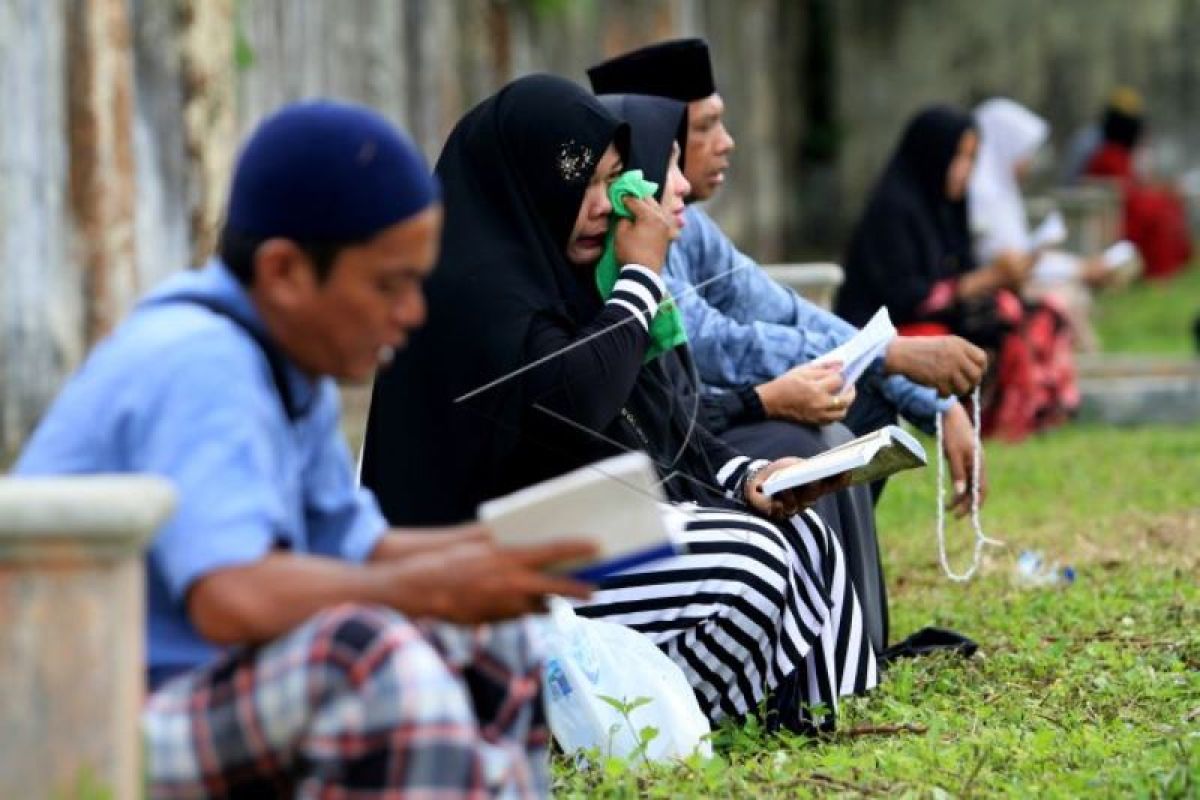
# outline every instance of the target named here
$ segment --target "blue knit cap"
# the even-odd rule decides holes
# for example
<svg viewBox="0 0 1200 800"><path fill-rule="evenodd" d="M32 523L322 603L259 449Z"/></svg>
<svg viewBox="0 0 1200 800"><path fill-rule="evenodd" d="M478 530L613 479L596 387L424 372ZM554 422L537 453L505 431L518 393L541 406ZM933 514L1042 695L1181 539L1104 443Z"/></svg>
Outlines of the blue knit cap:
<svg viewBox="0 0 1200 800"><path fill-rule="evenodd" d="M318 101L287 105L261 123L242 150L233 178L226 221L229 230L257 237L279 236L300 241L352 242L362 240L427 208L439 198L439 188L421 153L407 137L381 115L363 106L330 101Z"/></svg>

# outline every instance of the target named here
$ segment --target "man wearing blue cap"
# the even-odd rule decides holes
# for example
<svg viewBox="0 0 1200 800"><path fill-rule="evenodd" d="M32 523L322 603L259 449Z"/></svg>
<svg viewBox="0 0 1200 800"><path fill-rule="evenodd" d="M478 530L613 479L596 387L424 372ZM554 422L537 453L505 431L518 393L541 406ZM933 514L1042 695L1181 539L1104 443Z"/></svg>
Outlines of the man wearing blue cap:
<svg viewBox="0 0 1200 800"><path fill-rule="evenodd" d="M663 276L684 317L700 376L710 389L719 390L726 414L714 421L737 426L725 436L746 450L754 450L755 427L767 419L822 426L841 421L861 435L903 417L931 433L937 416L943 415L946 453L955 487L954 509L965 514L970 504L970 466L974 451L971 422L952 396L965 393L979 383L987 360L983 351L958 337L898 337L859 382L856 401L848 407L840 374L808 363L854 336L855 327L770 279L754 260L742 253L694 201L687 209L683 231L670 250ZM693 190L690 201L709 200L723 185L734 143L724 124L725 106L716 86L707 43L695 38L665 41L617 56L587 70L595 94L638 93L664 96L688 103L688 139L684 171ZM760 428L769 435L769 423Z"/></svg>
<svg viewBox="0 0 1200 800"><path fill-rule="evenodd" d="M15 469L21 475L137 472L164 475L177 486L178 509L157 536L146 558L148 697L143 714L149 795L157 797L392 796L408 792L460 798L494 792L537 796L547 791L546 736L538 701L539 669L522 622L505 622L541 608L546 594L587 595L586 586L541 572L548 565L589 554L589 546L572 542L518 550L497 547L480 526L466 525L432 534L389 530L371 494L356 487L339 424L336 379L364 381L425 319L422 283L435 263L442 218L437 186L413 144L376 113L347 104L316 102L288 106L261 124L239 157L218 257L202 269L178 274L144 299L65 387L33 435Z"/></svg>

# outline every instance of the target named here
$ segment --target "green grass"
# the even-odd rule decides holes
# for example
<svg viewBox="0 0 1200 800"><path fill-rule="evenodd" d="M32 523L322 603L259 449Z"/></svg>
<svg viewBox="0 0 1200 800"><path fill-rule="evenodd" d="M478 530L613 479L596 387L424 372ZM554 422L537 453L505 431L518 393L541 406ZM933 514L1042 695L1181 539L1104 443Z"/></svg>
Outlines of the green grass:
<svg viewBox="0 0 1200 800"><path fill-rule="evenodd" d="M1197 476L1200 429L1113 430L1077 426L1014 446L988 444L991 496L983 514L986 530L1008 546L990 550L980 577L965 585L952 583L939 572L934 528L934 472L911 473L891 482L880 506L879 523L892 595L893 639L930 624L954 628L980 641L982 655L970 660L942 657L899 663L890 670L879 690L844 704L838 733L819 741L795 737L768 737L752 725L720 731L717 760L638 770L614 763L598 770L555 769L560 796L747 797L844 796L1101 796L1200 797L1200 487ZM1076 584L1056 589L1022 589L1010 580L1015 556L1028 547L1078 568ZM970 527L958 522L950 531L952 564L962 567L969 559ZM863 731L898 726L894 732Z"/></svg>
<svg viewBox="0 0 1200 800"><path fill-rule="evenodd" d="M1193 321L1200 312L1200 264L1194 264L1183 273L1166 283L1140 283L1112 293L1103 293L1097 298L1094 316L1103 351L1120 353L1185 355L1196 352L1191 328Z"/></svg>

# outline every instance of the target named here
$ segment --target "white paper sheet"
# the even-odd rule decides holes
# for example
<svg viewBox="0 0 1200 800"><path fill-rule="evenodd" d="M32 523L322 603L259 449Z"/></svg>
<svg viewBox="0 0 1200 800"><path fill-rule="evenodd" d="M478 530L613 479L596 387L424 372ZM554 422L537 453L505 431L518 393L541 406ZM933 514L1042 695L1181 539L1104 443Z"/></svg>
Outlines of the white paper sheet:
<svg viewBox="0 0 1200 800"><path fill-rule="evenodd" d="M890 319L887 309L883 306L854 337L816 359L811 363L820 364L839 360L842 364L842 374L847 387L854 384L874 361L883 354L889 344L897 334L896 330Z"/></svg>

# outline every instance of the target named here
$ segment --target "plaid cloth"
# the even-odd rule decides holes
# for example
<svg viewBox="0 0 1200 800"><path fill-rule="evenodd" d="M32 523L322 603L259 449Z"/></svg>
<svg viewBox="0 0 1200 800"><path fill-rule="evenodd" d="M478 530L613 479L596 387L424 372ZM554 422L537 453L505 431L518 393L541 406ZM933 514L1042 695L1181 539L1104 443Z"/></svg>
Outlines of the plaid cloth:
<svg viewBox="0 0 1200 800"><path fill-rule="evenodd" d="M175 677L148 698L142 716L147 758L147 796L157 798L242 797L367 798L545 797L548 789L547 736L540 700L540 667L523 622L469 630L442 625L418 626L389 609L346 605L324 611L286 635L266 645L234 651L213 664Z"/></svg>

